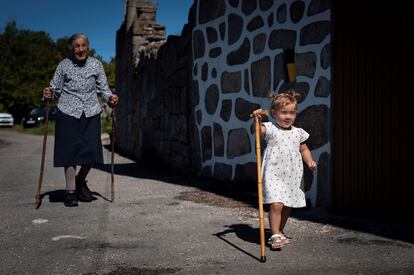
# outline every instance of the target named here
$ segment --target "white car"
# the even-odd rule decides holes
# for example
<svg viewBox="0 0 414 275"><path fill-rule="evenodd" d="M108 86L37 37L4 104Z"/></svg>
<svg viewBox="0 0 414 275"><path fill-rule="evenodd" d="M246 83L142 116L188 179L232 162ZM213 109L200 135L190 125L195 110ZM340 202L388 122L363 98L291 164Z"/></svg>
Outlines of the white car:
<svg viewBox="0 0 414 275"><path fill-rule="evenodd" d="M0 126L4 126L13 127L14 123L14 119L12 115L8 113L0 113Z"/></svg>

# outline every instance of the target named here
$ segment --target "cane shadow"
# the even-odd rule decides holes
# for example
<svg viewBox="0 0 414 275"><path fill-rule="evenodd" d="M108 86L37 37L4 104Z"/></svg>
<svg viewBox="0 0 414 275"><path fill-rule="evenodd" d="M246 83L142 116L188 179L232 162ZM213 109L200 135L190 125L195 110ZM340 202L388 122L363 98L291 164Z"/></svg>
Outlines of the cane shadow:
<svg viewBox="0 0 414 275"><path fill-rule="evenodd" d="M261 262L261 259L228 240L224 237L228 234L234 234L240 239L246 242L249 242L260 246L260 228L254 228L249 225L243 224L232 224L234 225L229 225L225 226L229 229L213 234L212 234L221 240L225 242L234 248L256 260ZM271 233L270 230L265 230L265 240L270 237Z"/></svg>
<svg viewBox="0 0 414 275"><path fill-rule="evenodd" d="M40 197L40 201L38 207L35 208L39 208L41 206L42 202L45 197L48 197L50 203L64 203L65 196L66 190L62 189L58 189L58 190L49 191L41 194ZM91 191L93 195L94 198L93 201L98 200L97 196L107 201L111 202L111 200L103 196L99 193L97 192Z"/></svg>

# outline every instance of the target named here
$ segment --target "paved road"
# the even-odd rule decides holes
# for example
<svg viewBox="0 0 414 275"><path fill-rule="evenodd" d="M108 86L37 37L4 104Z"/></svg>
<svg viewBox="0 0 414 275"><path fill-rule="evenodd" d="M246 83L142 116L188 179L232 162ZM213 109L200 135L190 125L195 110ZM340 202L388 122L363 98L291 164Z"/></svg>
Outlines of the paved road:
<svg viewBox="0 0 414 275"><path fill-rule="evenodd" d="M116 203L109 203L110 183L109 164L93 169L89 177L90 186L98 199L90 203L82 203L76 208L66 208L63 204L64 182L63 171L52 167L53 135L49 137L41 208L34 210L34 198L39 172L42 137L23 134L5 129L0 129L0 212L2 221L0 227L0 274L310 274L414 274L414 252L413 225L406 225L381 223L370 220L330 216L316 209L296 211L287 226L287 233L292 236L292 243L278 252L266 249L267 263L261 263L256 259L259 255L257 210L247 204L194 187L201 183L196 180L178 178L156 169L141 166L129 159L116 155ZM104 150L106 164L110 159L110 152Z"/></svg>

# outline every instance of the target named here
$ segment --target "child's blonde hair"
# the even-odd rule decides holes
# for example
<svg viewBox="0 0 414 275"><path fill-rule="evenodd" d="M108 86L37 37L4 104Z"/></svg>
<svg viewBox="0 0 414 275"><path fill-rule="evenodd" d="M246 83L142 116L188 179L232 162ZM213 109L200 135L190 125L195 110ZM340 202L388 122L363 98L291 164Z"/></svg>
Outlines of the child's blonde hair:
<svg viewBox="0 0 414 275"><path fill-rule="evenodd" d="M269 93L269 97L271 100L271 109L277 111L287 105L291 104L295 104L297 108L297 100L300 96L300 94L294 90L293 89L286 92L284 92L277 94L275 92L271 92Z"/></svg>

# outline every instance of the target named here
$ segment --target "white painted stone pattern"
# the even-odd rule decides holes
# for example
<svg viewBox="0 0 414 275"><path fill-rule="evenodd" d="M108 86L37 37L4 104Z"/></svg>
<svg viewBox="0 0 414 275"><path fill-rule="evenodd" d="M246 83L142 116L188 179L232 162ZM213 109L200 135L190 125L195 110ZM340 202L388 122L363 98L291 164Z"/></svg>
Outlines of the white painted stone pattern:
<svg viewBox="0 0 414 275"><path fill-rule="evenodd" d="M283 52L283 47L275 47L277 30L288 31L289 34L295 33L294 47L297 63L303 56L306 64L297 64L298 75L295 84L305 88L305 95L298 107L298 120L302 112L309 110L321 114L324 121L313 121L311 125L324 125L313 129L307 129L306 125L299 125L311 134L323 136L316 141L312 154L317 162L322 153L330 153L329 128L330 90L331 73L330 48L331 38L330 31L313 34L314 29L319 30L324 26L330 26L331 10L327 7L329 1L288 1L242 0L210 1L199 0L196 12L197 22L193 30L193 79L198 83L199 100L194 112L198 115L196 123L200 137L202 165L214 177L233 180L237 177L236 172L237 166L255 163L255 147L254 136L250 131L253 120L240 119L241 114L236 112L236 101L244 100L251 104L257 104L264 108L269 108L269 100L253 86L252 75L252 64L260 60L264 62L263 68L270 73L270 90L279 91L290 86L283 80L276 84L273 78L282 76L283 72L275 70L275 58ZM248 133L249 149L240 150L240 155L229 157L229 134L235 130ZM223 140L224 154L218 155L214 152L214 123L221 126ZM314 206L317 198L317 179L328 183L328 179L321 179L315 171L310 189L306 194ZM242 25L240 34L233 44L234 30L229 44L229 19L238 22L242 19ZM231 101L231 114L229 119L223 119L221 112L223 101ZM226 90L230 85L234 90L223 92L222 75L227 73L237 73L229 80L235 83L224 83ZM255 51L253 41L259 34L261 39L265 38L264 48ZM203 139L202 130L211 127L211 143ZM214 170L225 167L231 167L231 173L220 173ZM316 90L321 83L325 85L321 92ZM203 152L203 142L205 147L211 144L211 148ZM235 61L228 62L230 53ZM209 11L202 10L213 7L217 10ZM273 31L273 41L268 44ZM253 75L256 79L260 79L261 75ZM220 32L220 24L222 31L225 24L224 33ZM243 51L243 44L249 49ZM211 100L206 95L216 97ZM208 39L207 30L211 33ZM212 49L212 57L208 56Z"/></svg>

